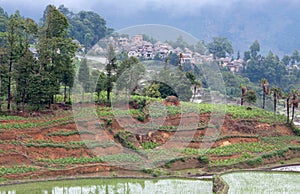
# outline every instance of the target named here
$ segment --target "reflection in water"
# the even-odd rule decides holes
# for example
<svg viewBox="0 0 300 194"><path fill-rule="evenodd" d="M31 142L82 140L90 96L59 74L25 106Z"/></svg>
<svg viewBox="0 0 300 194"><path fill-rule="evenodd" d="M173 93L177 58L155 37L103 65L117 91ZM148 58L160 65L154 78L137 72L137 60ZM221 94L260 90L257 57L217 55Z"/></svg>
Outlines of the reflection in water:
<svg viewBox="0 0 300 194"><path fill-rule="evenodd" d="M53 182L47 182L31 184L13 186L0 188L0 194L58 194L157 194L187 194L212 193L212 182L210 181L197 180L177 179L146 180L136 179L117 179L104 179L98 180L93 179L89 180L79 180L73 181Z"/></svg>

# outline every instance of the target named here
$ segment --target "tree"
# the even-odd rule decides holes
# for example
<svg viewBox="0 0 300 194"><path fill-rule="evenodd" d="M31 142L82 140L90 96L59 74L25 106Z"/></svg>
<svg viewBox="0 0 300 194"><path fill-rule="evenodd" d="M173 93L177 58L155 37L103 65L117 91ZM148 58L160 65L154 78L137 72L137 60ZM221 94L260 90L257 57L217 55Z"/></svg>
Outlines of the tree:
<svg viewBox="0 0 300 194"><path fill-rule="evenodd" d="M83 88L82 93L82 102L84 102L84 96L85 92L89 89L90 85L89 86L90 82L90 74L89 69L87 63L87 59L85 58L83 58L80 65L78 75L78 81L81 82L82 90Z"/></svg>
<svg viewBox="0 0 300 194"><path fill-rule="evenodd" d="M292 104L289 106L292 106L292 117L291 122L292 124L294 119L295 113L295 108L298 108L299 101L297 99L298 91L296 90L292 90L290 94L291 96L291 100L290 104Z"/></svg>
<svg viewBox="0 0 300 194"><path fill-rule="evenodd" d="M155 84L159 84L159 89L158 89L160 93L162 98L166 98L168 96L175 96L177 97L181 100L188 101L192 98L192 94L193 94L191 89L192 85L191 81L188 79L186 73L179 69L173 70L175 69L165 69L161 71L156 75L155 80L160 80L158 81L154 81Z"/></svg>
<svg viewBox="0 0 300 194"><path fill-rule="evenodd" d="M282 63L280 61L277 55L274 54L270 51L266 57L258 56L255 58L251 58L246 64L245 70L243 72L251 81L256 83L261 81L260 80L263 78L267 79L269 83L282 87L286 84L283 80L286 75L287 75L287 71L286 66Z"/></svg>
<svg viewBox="0 0 300 194"><path fill-rule="evenodd" d="M73 87L75 76L75 69L72 64L73 63L69 62L66 67L63 73L62 79L62 83L64 87L64 103L66 103L67 99L67 86L69 91L69 93L68 91L69 95L69 103L71 103L70 96L72 86Z"/></svg>
<svg viewBox="0 0 300 194"><path fill-rule="evenodd" d="M192 102L195 98L196 94L197 91L197 88L202 86L202 83L200 81L196 80L196 76L191 72L186 72L186 76L189 81L190 81L193 86L193 95Z"/></svg>
<svg viewBox="0 0 300 194"><path fill-rule="evenodd" d="M287 119L286 124L290 124L290 94L286 94L285 97L286 97L286 101L287 115Z"/></svg>
<svg viewBox="0 0 300 194"><path fill-rule="evenodd" d="M240 51L238 51L237 54L237 60L241 59L240 58Z"/></svg>
<svg viewBox="0 0 300 194"><path fill-rule="evenodd" d="M264 110L265 106L265 101L266 95L268 95L270 91L269 83L267 79L263 78L262 80L261 78L260 84L262 88L263 96L263 102L262 107Z"/></svg>
<svg viewBox="0 0 300 194"><path fill-rule="evenodd" d="M274 86L271 88L271 92L273 93L273 100L274 110L273 108L274 113L274 117L276 118L276 114L277 106L278 99L282 97L282 92L281 88Z"/></svg>
<svg viewBox="0 0 300 194"><path fill-rule="evenodd" d="M16 83L16 91L17 89L16 100L18 106L21 102L22 104L22 109L24 112L25 108L25 103L27 103L30 99L31 94L29 92L31 87L39 87L36 85L32 85L32 78L38 71L38 67L32 53L28 50L27 50L25 54L19 61L19 62L15 64L15 76L14 76ZM19 110L19 105L18 108Z"/></svg>
<svg viewBox="0 0 300 194"><path fill-rule="evenodd" d="M256 39L250 47L250 53L252 58L256 58L258 53L260 50L260 45L258 41Z"/></svg>
<svg viewBox="0 0 300 194"><path fill-rule="evenodd" d="M250 60L251 58L251 56L250 51L246 51L244 52L244 56L243 60L246 61Z"/></svg>
<svg viewBox="0 0 300 194"><path fill-rule="evenodd" d="M241 85L241 106L243 106L247 92L247 87L245 85Z"/></svg>
<svg viewBox="0 0 300 194"><path fill-rule="evenodd" d="M67 86L69 90L69 102L70 100L70 92L74 82L75 76L75 67L73 63L73 58L75 57L75 53L78 47L75 43L73 43L71 39L67 38L61 40L58 47L59 47L59 53L57 57L57 61L60 65L61 73L60 77L61 77L60 81L61 83L64 87L64 102L66 103L67 96L66 91L67 93Z"/></svg>
<svg viewBox="0 0 300 194"><path fill-rule="evenodd" d="M101 72L98 74L98 78L96 87L95 91L97 94L98 99L98 103L100 103L100 96L102 91L105 91L106 87L105 85L106 81L106 79L107 79L105 74L104 72Z"/></svg>
<svg viewBox="0 0 300 194"><path fill-rule="evenodd" d="M7 109L10 110L11 106L12 94L11 89L12 83L13 67L16 62L21 58L24 53L26 49L26 44L24 34L24 24L22 19L18 11L15 14L11 15L7 24L7 29L5 33L5 35L7 43L8 65L7 66L8 71L7 72Z"/></svg>
<svg viewBox="0 0 300 194"><path fill-rule="evenodd" d="M183 37L181 35L179 36L178 36L175 42L173 41L167 41L167 43L169 43L173 48L177 48L178 47L182 49L187 48L189 48L189 44L188 43L184 41Z"/></svg>
<svg viewBox="0 0 300 194"><path fill-rule="evenodd" d="M300 55L298 50L296 48L293 52L291 58L290 56L291 62L291 64L294 65L297 63L295 62L300 62Z"/></svg>
<svg viewBox="0 0 300 194"><path fill-rule="evenodd" d="M7 70L6 66L7 62L7 53L6 48L2 48L4 47L0 48L0 111L2 111L2 102L3 104L6 89L3 87L7 85L7 79L6 81L7 75Z"/></svg>
<svg viewBox="0 0 300 194"><path fill-rule="evenodd" d="M106 22L101 16L94 12L90 11L81 11L78 13L74 13L72 12L67 8L62 5L58 8L68 19L70 24L69 28L70 36L77 40L82 44L88 49L95 45L99 40L112 33L114 31L106 26Z"/></svg>
<svg viewBox="0 0 300 194"><path fill-rule="evenodd" d="M160 98L161 96L161 92L160 94L159 89L160 85L156 83L151 83L149 86L144 89L144 92L146 96L156 98Z"/></svg>
<svg viewBox="0 0 300 194"><path fill-rule="evenodd" d="M138 86L138 82L142 79L146 70L145 69L144 65L140 63L140 62L137 58L133 57L131 57L127 59L122 61L119 66L117 70L117 74L118 82L117 87L116 85L118 91L124 89L124 88L128 91L132 91L129 93L134 93Z"/></svg>
<svg viewBox="0 0 300 194"><path fill-rule="evenodd" d="M289 66L290 65L291 57L290 57L286 55L284 55L281 61L285 64L283 65Z"/></svg>
<svg viewBox="0 0 300 194"><path fill-rule="evenodd" d="M214 59L219 58L226 57L226 55L232 55L233 53L233 49L232 45L228 40L227 38L223 37L214 37L212 42L211 42L207 45L209 53L213 54Z"/></svg>
<svg viewBox="0 0 300 194"><path fill-rule="evenodd" d="M112 90L113 84L114 81L115 83L115 76L112 74L117 71L116 56L113 46L113 45L110 44L108 47L107 54L107 60L108 62L105 68L106 72L106 85L107 99L108 103L110 99L110 94Z"/></svg>
<svg viewBox="0 0 300 194"><path fill-rule="evenodd" d="M174 65L174 66L178 65L178 56L175 52L171 52L168 56L168 60L169 64Z"/></svg>
<svg viewBox="0 0 300 194"><path fill-rule="evenodd" d="M244 98L245 101L251 104L255 103L257 99L257 96L255 91L253 90L248 90Z"/></svg>
<svg viewBox="0 0 300 194"><path fill-rule="evenodd" d="M54 95L59 93L60 86L61 82L65 87L65 92L68 85L69 87L69 91L72 86L75 73L74 73L72 61L74 56L77 49L77 44L73 43L71 38L68 38L68 27L69 25L68 20L65 15L58 10L55 6L49 5L44 12L43 26L40 38L38 45L38 49L40 69L40 73L43 81L48 88L45 91L47 96L45 100L48 104L54 103ZM66 101L66 91L64 99Z"/></svg>
<svg viewBox="0 0 300 194"><path fill-rule="evenodd" d="M0 7L0 33L2 33L6 31L6 29L7 23L9 18L7 12L6 13L2 7ZM1 43L0 46L2 46Z"/></svg>
<svg viewBox="0 0 300 194"><path fill-rule="evenodd" d="M205 55L207 53L207 49L205 45L205 42L203 41L199 41L195 46L195 51L203 55Z"/></svg>

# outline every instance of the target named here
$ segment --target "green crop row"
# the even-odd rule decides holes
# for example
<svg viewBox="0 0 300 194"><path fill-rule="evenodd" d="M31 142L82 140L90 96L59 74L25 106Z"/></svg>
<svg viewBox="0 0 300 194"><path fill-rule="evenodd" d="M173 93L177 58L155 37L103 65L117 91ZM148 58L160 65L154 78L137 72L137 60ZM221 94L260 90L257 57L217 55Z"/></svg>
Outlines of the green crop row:
<svg viewBox="0 0 300 194"><path fill-rule="evenodd" d="M12 167L0 167L0 176L2 176L10 174L19 174L24 173L37 171L38 169L34 167L28 166L14 166Z"/></svg>
<svg viewBox="0 0 300 194"><path fill-rule="evenodd" d="M291 141L298 141L300 144L300 137L298 136L280 136L276 137L262 137L261 140L262 142L270 144L275 144L275 145L283 147L291 144Z"/></svg>
<svg viewBox="0 0 300 194"><path fill-rule="evenodd" d="M94 134L93 132L89 131L57 131L59 132L54 132L47 135L52 136L70 136L75 135L79 134L77 135L84 134Z"/></svg>
<svg viewBox="0 0 300 194"><path fill-rule="evenodd" d="M244 153L239 157L237 158L223 159L212 161L210 161L210 166L225 166L232 165L243 162L248 165L252 167L258 166L258 165L262 164L264 158L265 159L269 159L279 157L284 158L286 157L286 153L290 150L294 152L294 153L299 152L300 152L300 147L295 146L293 147L288 147L268 153L255 157L252 154L248 153Z"/></svg>
<svg viewBox="0 0 300 194"><path fill-rule="evenodd" d="M0 128L3 129L9 129L7 130L14 129L19 129L30 128L34 128L38 127L45 128L55 125L61 125L69 123L73 121L75 119L71 116L66 117L60 118L53 120L38 122L34 122L30 121L23 123L13 123L0 124Z"/></svg>
<svg viewBox="0 0 300 194"><path fill-rule="evenodd" d="M105 162L114 162L118 163L127 162L141 162L142 160L142 158L136 154L132 154L120 153L121 154L109 155L101 156L100 158Z"/></svg>
<svg viewBox="0 0 300 194"><path fill-rule="evenodd" d="M249 143L242 143L234 144L226 146L213 148L205 150L188 148L184 149L184 153L186 154L190 154L194 155L206 153L207 154L222 156L227 156L229 155L242 153L246 152L257 153L261 153L271 151L277 149L279 149L280 148L275 146L277 145L273 145L262 143L256 142L253 142Z"/></svg>
<svg viewBox="0 0 300 194"><path fill-rule="evenodd" d="M103 162L101 158L99 157L88 158L82 157L78 158L74 157L65 157L67 158L51 159L39 159L38 162L42 162L54 164L81 164L94 163L98 163Z"/></svg>
<svg viewBox="0 0 300 194"><path fill-rule="evenodd" d="M209 166L226 166L248 161L252 164L252 161L256 161L257 160L253 159L254 156L248 153L245 153L240 156L241 157L235 158L224 159L216 160L210 160L209 162Z"/></svg>
<svg viewBox="0 0 300 194"><path fill-rule="evenodd" d="M84 144L86 143L78 141L80 142L72 142L62 143L46 142L38 142L40 143L34 142L29 142L25 144L28 147L33 147L42 148L46 147L59 148L72 149L70 148L74 149L83 148L87 146Z"/></svg>
<svg viewBox="0 0 300 194"><path fill-rule="evenodd" d="M139 156L130 154L125 154L121 153L123 154L109 155L98 157L91 157L93 158L82 157L78 158L74 157L70 157L55 159L49 159L43 158L38 160L38 162L43 162L53 164L85 164L92 163L111 162L136 162L141 161L141 158Z"/></svg>
<svg viewBox="0 0 300 194"><path fill-rule="evenodd" d="M105 148L113 146L117 146L118 144L113 141L76 141L59 143L50 141L48 140L39 140L37 141L28 141L25 145L28 147L48 147L59 148L72 149L87 148L87 147L92 149L93 148L100 147Z"/></svg>

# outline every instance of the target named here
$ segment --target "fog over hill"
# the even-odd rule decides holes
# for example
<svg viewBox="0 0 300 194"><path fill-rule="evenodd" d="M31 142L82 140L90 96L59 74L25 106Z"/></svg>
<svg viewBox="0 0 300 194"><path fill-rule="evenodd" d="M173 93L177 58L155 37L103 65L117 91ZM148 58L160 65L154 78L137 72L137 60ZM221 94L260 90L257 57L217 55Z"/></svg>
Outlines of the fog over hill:
<svg viewBox="0 0 300 194"><path fill-rule="evenodd" d="M131 26L146 24L160 24L173 26L189 33L201 40L208 42L215 36L225 36L232 42L235 49L236 54L239 49L242 53L246 49L256 40L260 41L262 53L266 53L270 50L280 55L289 54L295 49L300 49L300 14L299 10L300 6L300 1L296 0L263 0L259 1L251 0L230 0L226 1L216 0L188 0L184 1L170 0L146 0L142 1L134 0L121 1L113 0L94 1L72 0L63 0L37 1L28 6L29 1L20 1L22 0L8 1L0 0L0 6L10 13L17 9L21 11L21 14L38 20L42 15L47 4L53 4L57 6L63 4L71 10L75 12L82 10L91 10L96 12L102 16L107 22L108 26L118 30Z"/></svg>

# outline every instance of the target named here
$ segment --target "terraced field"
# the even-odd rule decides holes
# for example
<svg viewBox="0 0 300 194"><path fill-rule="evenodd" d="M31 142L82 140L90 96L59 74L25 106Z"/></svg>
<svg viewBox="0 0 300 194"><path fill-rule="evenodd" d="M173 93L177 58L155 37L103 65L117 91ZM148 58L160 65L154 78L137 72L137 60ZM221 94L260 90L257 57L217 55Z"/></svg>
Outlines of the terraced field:
<svg viewBox="0 0 300 194"><path fill-rule="evenodd" d="M120 109L101 106L85 105L73 110L58 110L50 115L22 117L0 115L0 177L4 180L9 179L32 178L86 175L104 172L127 170L134 170L156 176L169 175L178 170L196 168L204 172L209 172L240 168L252 168L267 164L277 163L289 159L300 157L300 137L294 135L296 128L292 128L284 124L285 116L277 115L275 122L273 113L256 108L249 110L245 107L203 104L181 103L181 106L154 106L151 110L135 109L131 107L127 109Z"/></svg>

